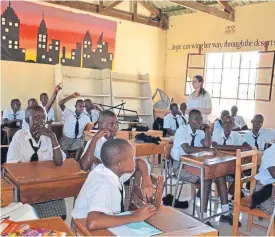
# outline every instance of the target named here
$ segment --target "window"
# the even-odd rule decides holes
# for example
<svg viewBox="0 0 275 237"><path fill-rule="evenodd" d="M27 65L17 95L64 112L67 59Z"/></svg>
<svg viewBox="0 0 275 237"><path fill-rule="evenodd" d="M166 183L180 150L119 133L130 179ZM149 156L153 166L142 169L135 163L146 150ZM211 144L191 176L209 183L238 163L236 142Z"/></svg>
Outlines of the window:
<svg viewBox="0 0 275 237"><path fill-rule="evenodd" d="M22 49L22 53L25 53L25 49Z"/></svg>
<svg viewBox="0 0 275 237"><path fill-rule="evenodd" d="M49 49L52 49L52 45L49 45Z"/></svg>
<svg viewBox="0 0 275 237"><path fill-rule="evenodd" d="M75 55L75 52L72 52L72 55Z"/></svg>
<svg viewBox="0 0 275 237"><path fill-rule="evenodd" d="M227 109L234 105L238 106L241 115L247 118L253 117L255 109L255 100L266 101L271 101L275 56L275 51L268 51L266 52L245 52L223 53L195 54L188 54L186 77L185 94L188 95L193 91L192 84L192 78L196 75L202 75L204 78L204 86L210 94L212 98L212 114L218 116L222 110Z"/></svg>
<svg viewBox="0 0 275 237"><path fill-rule="evenodd" d="M16 45L15 44L14 49L18 49L18 46Z"/></svg>
<svg viewBox="0 0 275 237"><path fill-rule="evenodd" d="M59 45L59 42L57 41L54 43L57 45Z"/></svg>
<svg viewBox="0 0 275 237"><path fill-rule="evenodd" d="M2 21L2 25L5 25L5 21Z"/></svg>
<svg viewBox="0 0 275 237"><path fill-rule="evenodd" d="M6 38L6 36L2 36L2 39L5 40Z"/></svg>
<svg viewBox="0 0 275 237"><path fill-rule="evenodd" d="M12 26L12 22L9 22L9 26Z"/></svg>
<svg viewBox="0 0 275 237"><path fill-rule="evenodd" d="M86 58L86 54L84 54L83 57Z"/></svg>
<svg viewBox="0 0 275 237"><path fill-rule="evenodd" d="M102 49L99 49L99 52L102 52Z"/></svg>
<svg viewBox="0 0 275 237"><path fill-rule="evenodd" d="M39 42L42 42L42 40L39 36Z"/></svg>
<svg viewBox="0 0 275 237"><path fill-rule="evenodd" d="M65 59L62 59L62 62L65 63Z"/></svg>
<svg viewBox="0 0 275 237"><path fill-rule="evenodd" d="M10 45L7 47L12 48L12 45L8 44Z"/></svg>
<svg viewBox="0 0 275 237"><path fill-rule="evenodd" d="M88 41L88 45L90 45L90 43L92 42Z"/></svg>
<svg viewBox="0 0 275 237"><path fill-rule="evenodd" d="M46 42L46 39L44 37L43 42Z"/></svg>
<svg viewBox="0 0 275 237"><path fill-rule="evenodd" d="M87 45L85 43L84 48L87 48Z"/></svg>
<svg viewBox="0 0 275 237"><path fill-rule="evenodd" d="M58 51L58 47L55 47L55 50Z"/></svg>
<svg viewBox="0 0 275 237"><path fill-rule="evenodd" d="M105 45L105 42L103 42L102 45Z"/></svg>
<svg viewBox="0 0 275 237"><path fill-rule="evenodd" d="M87 44L87 41L84 41L84 44Z"/></svg>
<svg viewBox="0 0 275 237"><path fill-rule="evenodd" d="M45 59L45 55L42 55L42 58Z"/></svg>
<svg viewBox="0 0 275 237"><path fill-rule="evenodd" d="M42 34L39 34L39 38L43 37L42 36Z"/></svg>
<svg viewBox="0 0 275 237"><path fill-rule="evenodd" d="M41 48L41 44L39 44L38 47Z"/></svg>
<svg viewBox="0 0 275 237"><path fill-rule="evenodd" d="M12 40L9 40L9 44L12 44Z"/></svg>
<svg viewBox="0 0 275 237"><path fill-rule="evenodd" d="M5 21L5 19L6 18L2 17L2 21Z"/></svg>
<svg viewBox="0 0 275 237"><path fill-rule="evenodd" d="M97 50L94 49L91 51L95 52Z"/></svg>
<svg viewBox="0 0 275 237"><path fill-rule="evenodd" d="M18 45L18 41L13 42L16 44L14 45Z"/></svg>
<svg viewBox="0 0 275 237"><path fill-rule="evenodd" d="M5 28L5 32L9 32L9 29L7 28Z"/></svg>
<svg viewBox="0 0 275 237"><path fill-rule="evenodd" d="M90 55L88 53L87 57L90 58Z"/></svg>
<svg viewBox="0 0 275 237"><path fill-rule="evenodd" d="M5 25L5 19L6 18L2 17L2 25Z"/></svg>
<svg viewBox="0 0 275 237"><path fill-rule="evenodd" d="M72 60L75 60L75 58L76 57L72 56Z"/></svg>
<svg viewBox="0 0 275 237"><path fill-rule="evenodd" d="M52 62L52 58L49 58L49 62Z"/></svg>
<svg viewBox="0 0 275 237"><path fill-rule="evenodd" d="M43 35L43 39L46 39L46 35Z"/></svg>
<svg viewBox="0 0 275 237"><path fill-rule="evenodd" d="M45 49L46 46L43 44L42 47L43 48Z"/></svg>
<svg viewBox="0 0 275 237"><path fill-rule="evenodd" d="M18 27L18 23L13 24L16 26L14 27Z"/></svg>

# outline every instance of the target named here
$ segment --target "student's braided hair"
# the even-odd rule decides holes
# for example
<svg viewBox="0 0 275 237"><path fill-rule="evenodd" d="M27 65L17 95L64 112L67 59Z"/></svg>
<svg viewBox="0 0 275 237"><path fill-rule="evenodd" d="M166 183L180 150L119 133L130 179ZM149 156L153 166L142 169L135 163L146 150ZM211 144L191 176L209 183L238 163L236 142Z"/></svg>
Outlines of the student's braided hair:
<svg viewBox="0 0 275 237"><path fill-rule="evenodd" d="M198 81L199 82L203 84L204 83L204 78L202 76L198 75L195 76L195 77ZM203 85L202 85L200 89L200 90L199 94L203 95L207 92L206 91L203 87Z"/></svg>

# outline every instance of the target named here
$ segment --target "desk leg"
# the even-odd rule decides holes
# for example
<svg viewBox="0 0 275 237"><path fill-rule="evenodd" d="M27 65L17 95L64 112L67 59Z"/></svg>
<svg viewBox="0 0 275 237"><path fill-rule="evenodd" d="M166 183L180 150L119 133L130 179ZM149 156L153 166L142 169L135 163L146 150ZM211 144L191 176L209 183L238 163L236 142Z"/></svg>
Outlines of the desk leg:
<svg viewBox="0 0 275 237"><path fill-rule="evenodd" d="M201 182L201 184L200 197L201 195L200 200L200 220L202 221L204 217L203 218L204 204L203 206L204 200L204 169L203 167L199 168L201 169L201 178L200 176Z"/></svg>
<svg viewBox="0 0 275 237"><path fill-rule="evenodd" d="M18 196L19 188L15 186L13 188L13 195L14 193L13 198L15 203L18 203L19 201Z"/></svg>
<svg viewBox="0 0 275 237"><path fill-rule="evenodd" d="M168 160L165 159L165 197L167 195L167 191L168 187L167 188L168 184Z"/></svg>
<svg viewBox="0 0 275 237"><path fill-rule="evenodd" d="M178 190L180 177L183 165L183 164L181 161L179 171L177 179L176 187L173 199L172 206L173 207L174 207L177 194Z"/></svg>
<svg viewBox="0 0 275 237"><path fill-rule="evenodd" d="M273 213L270 219L270 222L268 228L266 237L267 236L271 236L269 235L272 227L273 229L274 227L273 222L274 224L275 210L275 206L273 212Z"/></svg>

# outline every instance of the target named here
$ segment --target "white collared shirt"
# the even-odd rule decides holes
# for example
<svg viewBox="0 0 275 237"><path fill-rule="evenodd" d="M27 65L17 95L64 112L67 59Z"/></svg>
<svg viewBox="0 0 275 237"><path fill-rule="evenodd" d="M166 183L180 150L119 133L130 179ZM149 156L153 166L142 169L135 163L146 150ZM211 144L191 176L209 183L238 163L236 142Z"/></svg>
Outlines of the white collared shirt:
<svg viewBox="0 0 275 237"><path fill-rule="evenodd" d="M274 140L275 142L275 130L273 129L265 128L261 128L258 134L259 135L257 139L257 143L258 143L259 150L264 150L265 143L269 143L271 144ZM254 135L251 130L250 132L246 133L244 136L245 141L251 146L255 146L255 140L253 137Z"/></svg>
<svg viewBox="0 0 275 237"><path fill-rule="evenodd" d="M9 110L4 110L3 115L3 120L6 119L10 120L14 120L14 114L13 110L11 109L7 109ZM25 116L25 111L23 110L19 110L15 115L16 115L16 119L24 120Z"/></svg>
<svg viewBox="0 0 275 237"><path fill-rule="evenodd" d="M226 145L238 146L242 146L245 141L241 135L237 132L235 131L231 131L231 133L228 138L225 138L224 130L222 129L220 129L215 132L212 137L212 142L215 142L219 144L217 145L222 145L224 144L224 140L227 139L226 141Z"/></svg>
<svg viewBox="0 0 275 237"><path fill-rule="evenodd" d="M236 115L237 116L233 117L235 120L235 127L234 125L233 129L241 128L247 125L244 120L242 116Z"/></svg>
<svg viewBox="0 0 275 237"><path fill-rule="evenodd" d="M195 99L193 96L193 93L190 94L188 98L187 107L190 112L193 109L201 108L204 109L212 108L212 102L210 94L207 91L204 95L200 95L199 97ZM208 123L208 115L206 114L202 114L204 123Z"/></svg>
<svg viewBox="0 0 275 237"><path fill-rule="evenodd" d="M110 215L116 214L121 212L121 197L122 199L121 191L123 186L123 199L125 196L125 190L120 178L114 173L110 169L106 168L103 164L99 164L96 168L91 171L80 192L76 200L74 209L71 214L73 218L77 219L82 218L87 218L88 214L93 211L100 212Z"/></svg>
<svg viewBox="0 0 275 237"><path fill-rule="evenodd" d="M223 128L220 122L222 120L219 119L214 122L214 126L213 133L218 132L218 131L223 129Z"/></svg>
<svg viewBox="0 0 275 237"><path fill-rule="evenodd" d="M262 159L261 165L259 169L259 173L255 176L255 179L258 180L264 185L270 184L275 182L275 180L271 175L268 169L270 167L275 167L275 145L274 143L271 147L264 151L264 153Z"/></svg>
<svg viewBox="0 0 275 237"><path fill-rule="evenodd" d="M87 111L83 112L88 116L89 116L90 120L92 123L96 123L98 120L100 115L100 111L96 110L97 109L93 109L92 108L91 113L90 115ZM98 128L98 123L95 127L94 125L94 128Z"/></svg>
<svg viewBox="0 0 275 237"><path fill-rule="evenodd" d="M8 152L7 155L7 163L29 162L31 158L34 153L34 151L30 144L29 139L31 139L34 147L39 147L39 144L41 140L41 143L40 147L38 151L38 153L37 151L39 161L53 160L53 150L52 143L50 138L43 135L41 135L38 142L35 141L32 136L29 130L27 129L19 129L15 134L9 146ZM62 150L63 160L67 159L66 158L66 155Z"/></svg>
<svg viewBox="0 0 275 237"><path fill-rule="evenodd" d="M202 141L205 137L205 135L204 131L200 130L196 130L195 134L193 134L192 130L190 126L191 125L183 125L177 130L175 134L173 147L171 151L171 155L173 159L178 161L181 158L179 157L186 154L182 147L182 144L186 143L189 145L191 145L192 137L192 135L197 135L195 136L194 145L196 147L203 147L202 142Z"/></svg>
<svg viewBox="0 0 275 237"><path fill-rule="evenodd" d="M185 125L184 121L181 116L177 115L176 116L175 118L170 112L169 114L167 114L164 118L164 123L163 128L166 129L177 130L176 122L177 119L179 126L179 127L183 125ZM176 117L176 120L175 119Z"/></svg>
<svg viewBox="0 0 275 237"><path fill-rule="evenodd" d="M45 108L42 104L39 105L42 107L43 107L47 116L47 121L55 121L54 109L51 107L49 111L47 112Z"/></svg>
<svg viewBox="0 0 275 237"><path fill-rule="evenodd" d="M75 111L73 111L65 107L64 111L63 112L64 121L63 134L67 137L71 138L75 138L75 129L77 118L76 120L76 115ZM90 118L84 113L83 112L80 116L79 123L79 133L77 137L78 138L82 137L83 136L83 132L87 124L90 123Z"/></svg>
<svg viewBox="0 0 275 237"><path fill-rule="evenodd" d="M96 147L94 152L94 156L100 160L101 160L100 153L101 153L101 149L103 145L107 140L105 137L101 137L101 138L97 140ZM126 181L130 179L134 173L135 171L135 170L131 173L126 173L121 176L121 179ZM85 147L81 157L81 159L87 150L93 138L92 139L88 141ZM148 170L148 175L150 175L150 166L147 160L143 158L136 158L138 159L142 159L147 164ZM94 169L96 166L94 163L91 168L92 169Z"/></svg>

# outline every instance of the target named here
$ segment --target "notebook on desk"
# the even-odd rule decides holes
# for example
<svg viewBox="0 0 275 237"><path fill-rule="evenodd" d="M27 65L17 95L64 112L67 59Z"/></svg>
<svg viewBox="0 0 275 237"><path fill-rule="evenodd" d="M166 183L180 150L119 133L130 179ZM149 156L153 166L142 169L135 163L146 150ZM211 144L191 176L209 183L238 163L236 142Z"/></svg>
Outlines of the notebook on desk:
<svg viewBox="0 0 275 237"><path fill-rule="evenodd" d="M112 228L108 228L108 230L112 232L114 235L119 236L152 236L157 235L162 233L162 231L151 225L146 222L142 221L143 222L136 222L120 226ZM124 212L117 215L128 215L132 213L129 210L128 212Z"/></svg>

